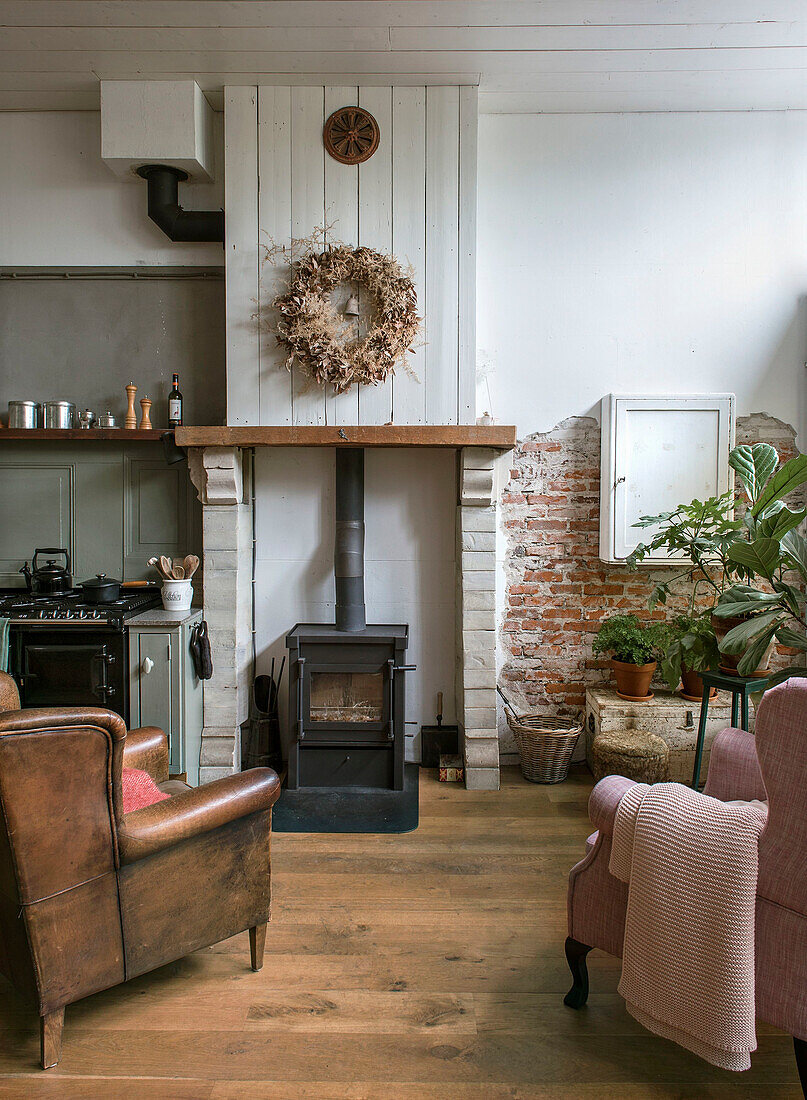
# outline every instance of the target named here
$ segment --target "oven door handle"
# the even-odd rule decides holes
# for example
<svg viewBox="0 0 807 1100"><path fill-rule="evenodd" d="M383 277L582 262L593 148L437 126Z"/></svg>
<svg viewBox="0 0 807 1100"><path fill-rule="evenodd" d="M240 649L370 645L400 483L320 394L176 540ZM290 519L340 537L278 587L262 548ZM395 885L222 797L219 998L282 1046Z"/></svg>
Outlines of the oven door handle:
<svg viewBox="0 0 807 1100"><path fill-rule="evenodd" d="M104 702L109 698L115 695L115 688L107 683L107 668L110 663L114 663L114 658L110 662L110 656L107 652L105 644L99 653L92 656L91 661L100 661L100 669L99 682L97 688L92 692L101 698Z"/></svg>

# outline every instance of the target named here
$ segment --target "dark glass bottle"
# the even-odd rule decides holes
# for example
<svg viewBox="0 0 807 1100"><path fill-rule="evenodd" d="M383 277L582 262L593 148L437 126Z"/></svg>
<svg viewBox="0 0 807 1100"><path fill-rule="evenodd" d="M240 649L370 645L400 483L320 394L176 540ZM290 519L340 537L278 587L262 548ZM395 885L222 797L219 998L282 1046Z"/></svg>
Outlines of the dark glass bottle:
<svg viewBox="0 0 807 1100"><path fill-rule="evenodd" d="M178 373L173 373L173 384L168 399L168 419L170 427L177 427L182 425L183 421L183 398L179 388L179 377Z"/></svg>

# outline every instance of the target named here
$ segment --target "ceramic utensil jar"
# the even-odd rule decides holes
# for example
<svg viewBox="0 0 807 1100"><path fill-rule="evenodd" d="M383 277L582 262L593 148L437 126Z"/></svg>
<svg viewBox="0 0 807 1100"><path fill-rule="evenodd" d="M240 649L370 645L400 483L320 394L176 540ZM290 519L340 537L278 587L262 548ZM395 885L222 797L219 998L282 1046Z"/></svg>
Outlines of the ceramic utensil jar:
<svg viewBox="0 0 807 1100"><path fill-rule="evenodd" d="M193 596L192 584L190 580L183 580L165 579L162 583L161 594L164 609L168 611L186 611L190 609Z"/></svg>

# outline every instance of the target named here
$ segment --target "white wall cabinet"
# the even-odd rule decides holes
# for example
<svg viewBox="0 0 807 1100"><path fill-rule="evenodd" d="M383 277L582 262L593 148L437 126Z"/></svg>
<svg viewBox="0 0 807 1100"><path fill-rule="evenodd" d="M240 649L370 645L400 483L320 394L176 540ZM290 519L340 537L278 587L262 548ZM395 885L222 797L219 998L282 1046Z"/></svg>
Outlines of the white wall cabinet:
<svg viewBox="0 0 807 1100"><path fill-rule="evenodd" d="M734 394L657 396L610 394L602 400L601 435L600 531L600 559L615 563L623 561L640 542L649 542L656 529L632 527L640 517L672 510L679 504L724 493L730 487L729 453L734 444ZM646 564L663 563L670 559L665 555L646 559Z"/></svg>

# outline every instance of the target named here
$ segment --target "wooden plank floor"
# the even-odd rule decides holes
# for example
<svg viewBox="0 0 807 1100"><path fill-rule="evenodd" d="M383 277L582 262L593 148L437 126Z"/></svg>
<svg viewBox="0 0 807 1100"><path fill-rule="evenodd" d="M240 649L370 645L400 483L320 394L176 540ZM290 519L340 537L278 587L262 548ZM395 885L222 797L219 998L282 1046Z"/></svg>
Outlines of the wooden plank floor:
<svg viewBox="0 0 807 1100"><path fill-rule="evenodd" d="M616 992L618 962L597 952L590 957L592 994L588 1008L577 1014L561 1004L570 981L563 955L566 876L583 849L590 778L579 771L561 786L533 786L508 768L501 793L469 792L423 773L420 829L404 836L275 835L273 844L274 901L264 970L251 973L246 934L68 1008L62 1062L46 1074L37 1069L37 1021L4 983L0 985L0 1097L129 1098L319 1100L530 1100L549 1097L642 1100L661 1098L800 1098L790 1039L762 1026L752 1071L740 1076L717 1070L679 1048L644 1031L628 1016Z"/></svg>

